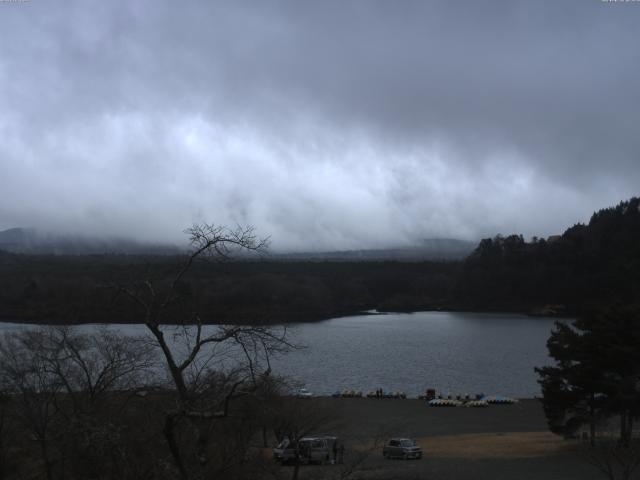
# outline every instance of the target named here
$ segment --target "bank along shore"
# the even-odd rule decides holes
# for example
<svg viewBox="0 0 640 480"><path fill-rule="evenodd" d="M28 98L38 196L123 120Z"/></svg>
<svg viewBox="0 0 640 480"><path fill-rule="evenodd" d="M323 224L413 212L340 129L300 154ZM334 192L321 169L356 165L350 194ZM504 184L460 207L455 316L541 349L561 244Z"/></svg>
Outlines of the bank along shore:
<svg viewBox="0 0 640 480"><path fill-rule="evenodd" d="M400 313L412 314L426 312L495 314L500 315L520 315L532 317L555 318L561 320L574 318L581 312L574 308L568 308L562 305L520 306L514 305L486 307L453 303L442 304L396 305L390 308L378 306L365 309L357 308L283 311L279 310L244 311L240 310L203 312L201 316L204 325L214 325L232 324L241 325L258 325L279 326L300 323L316 323L337 318L370 315L384 315ZM140 324L141 316L120 315L108 312L111 306L107 305L87 315L77 315L61 314L54 309L42 311L7 309L0 305L0 323L20 323L46 326L96 324ZM69 311L65 306L64 312Z"/></svg>
<svg viewBox="0 0 640 480"><path fill-rule="evenodd" d="M524 432L549 432L541 402L536 399L520 399L514 404L492 404L483 408L463 408L431 407L426 400L410 399L347 398L325 397L314 397L307 400L321 407L329 407L344 425L347 431L354 433L358 431L367 436L382 434L413 437L426 437L430 436L488 433Z"/></svg>

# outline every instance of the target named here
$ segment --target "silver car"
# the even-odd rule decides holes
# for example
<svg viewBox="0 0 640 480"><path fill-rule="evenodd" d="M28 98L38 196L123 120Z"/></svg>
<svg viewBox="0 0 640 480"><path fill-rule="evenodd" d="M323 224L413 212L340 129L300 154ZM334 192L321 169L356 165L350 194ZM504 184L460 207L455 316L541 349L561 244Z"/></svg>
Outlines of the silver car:
<svg viewBox="0 0 640 480"><path fill-rule="evenodd" d="M405 438L391 438L383 448L383 456L387 458L397 458L408 459L412 458L419 459L422 457L422 450L413 439Z"/></svg>

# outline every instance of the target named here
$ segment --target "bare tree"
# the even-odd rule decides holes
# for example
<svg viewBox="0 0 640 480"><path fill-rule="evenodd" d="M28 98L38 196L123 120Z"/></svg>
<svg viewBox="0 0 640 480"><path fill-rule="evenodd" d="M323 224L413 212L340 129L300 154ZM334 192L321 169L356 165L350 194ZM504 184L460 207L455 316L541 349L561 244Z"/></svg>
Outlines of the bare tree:
<svg viewBox="0 0 640 480"><path fill-rule="evenodd" d="M636 471L640 465L640 446L631 441L629 445L625 446L613 440L612 442L600 443L594 446L590 446L587 455L588 461L592 465L606 478L610 480L629 480L634 477Z"/></svg>
<svg viewBox="0 0 640 480"><path fill-rule="evenodd" d="M53 468L54 461L50 436L56 435L52 428L60 414L55 396L62 390L62 385L59 379L50 373L41 356L35 355L39 343L36 332L27 331L19 333L5 335L0 344L0 362L2 382L6 387L9 394L14 397L19 408L16 409L17 420L39 445L40 453L47 480L52 480L54 477Z"/></svg>
<svg viewBox="0 0 640 480"><path fill-rule="evenodd" d="M298 479L301 463L300 441L303 437L318 433L325 429L330 428L335 425L337 420L335 410L321 399L307 398L301 398L293 396L285 396L272 406L272 423L277 440L282 442L286 437L295 448L294 465L291 477L294 480Z"/></svg>
<svg viewBox="0 0 640 480"><path fill-rule="evenodd" d="M9 396L5 390L5 386L0 381L0 480L8 477L9 474L14 462L10 461L10 451L12 447L10 440L12 426L9 414Z"/></svg>
<svg viewBox="0 0 640 480"><path fill-rule="evenodd" d="M261 429L266 443L266 429L273 425L268 405L276 404L278 378L272 375L270 358L294 347L288 340L286 329L257 325L206 325L197 311L190 305L185 286L188 272L205 258L219 260L228 258L238 250L262 252L267 241L257 239L250 228L229 229L210 225L196 225L188 230L192 249L170 279L140 278L116 289L140 307L142 321L151 337L131 338L100 327L89 335L68 327L29 329L0 338L0 380L5 387L12 413L21 426L39 444L38 462L32 461L46 478L190 478L241 476L256 449L255 440ZM169 389L152 390L148 397L139 397L132 394L158 379L157 370L153 371L158 349L170 380ZM35 458L27 437L22 435L20 440L27 440L21 454ZM158 433L164 437L164 443L157 444Z"/></svg>
<svg viewBox="0 0 640 480"><path fill-rule="evenodd" d="M303 468L299 450L293 461L293 466L288 469L274 465L265 466L263 475L282 480L286 479L297 480L297 478L343 480L361 478L368 467L368 461L374 456L379 456L385 439L390 435L386 431L371 434L342 437L338 434L338 450L335 464ZM274 416L272 422L278 440L289 439L291 445L297 446L303 437L322 435L329 430L334 433L345 432L343 420L336 410L335 403L322 398L302 398L287 395L280 397L272 412Z"/></svg>
<svg viewBox="0 0 640 480"><path fill-rule="evenodd" d="M27 432L38 442L43 469L47 478L63 477L72 470L77 478L86 478L85 466L95 471L104 470L108 463L106 457L97 453L108 443L116 449L121 448L118 431L121 427L112 420L118 417L107 413L120 410L120 399L127 398L122 392L137 386L142 379L141 374L149 368L152 358L150 349L135 338L122 336L103 329L92 335L81 334L69 327L49 327L6 334L0 341L0 377L11 402L10 408L23 430Z"/></svg>
<svg viewBox="0 0 640 480"><path fill-rule="evenodd" d="M586 447L585 452L587 461L598 470L603 477L609 480L628 480L635 478L635 474L640 464L640 441L631 439L626 446L621 442L611 438L600 439L593 445Z"/></svg>
<svg viewBox="0 0 640 480"><path fill-rule="evenodd" d="M239 251L262 253L266 248L268 240L257 238L252 227L238 227L234 229L202 223L186 230L191 244L191 250L168 283L164 285L147 278L119 286L118 290L134 302L140 309L143 322L161 350L178 402L166 412L163 434L181 478L202 477L203 471L215 469L211 465L215 456L208 447L214 430L213 421L230 417L230 405L232 400L258 394L271 369L269 360L272 355L284 352L293 346L288 342L286 328L276 328L260 325L205 325L199 313L192 308L183 292L185 278L194 265L202 259L226 260Z"/></svg>
<svg viewBox="0 0 640 480"><path fill-rule="evenodd" d="M143 384L147 379L155 363L155 356L152 348L145 338L123 335L101 326L91 335L79 333L70 327L51 327L44 330L26 333L31 336L33 353L45 366L46 370L60 382L62 389L71 401L75 414L105 399L109 392L117 392L129 391Z"/></svg>
<svg viewBox="0 0 640 480"><path fill-rule="evenodd" d="M585 432L581 432L581 443L579 450L584 460L598 471L602 477L611 480L626 480L637 478L636 474L640 465L640 439L633 435L631 430L627 438L622 437L617 425L619 421L628 421L622 415L622 419L619 417L601 418L597 426L597 435L593 438Z"/></svg>

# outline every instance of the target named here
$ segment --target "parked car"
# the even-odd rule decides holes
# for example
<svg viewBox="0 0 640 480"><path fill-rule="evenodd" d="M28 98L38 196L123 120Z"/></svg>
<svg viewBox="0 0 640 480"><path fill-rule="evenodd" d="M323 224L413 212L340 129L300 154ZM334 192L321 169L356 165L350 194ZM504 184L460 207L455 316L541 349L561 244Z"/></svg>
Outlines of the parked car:
<svg viewBox="0 0 640 480"><path fill-rule="evenodd" d="M387 458L397 458L408 459L413 458L420 459L422 456L422 450L413 439L405 438L391 438L383 448L383 456Z"/></svg>
<svg viewBox="0 0 640 480"><path fill-rule="evenodd" d="M328 463L334 460L334 456L339 450L338 448L339 442L338 438L334 436L310 436L301 438L298 443L285 438L273 451L274 459L283 463L290 463L294 461L298 455L300 463L316 463L320 464L324 463ZM334 443L336 447L334 450Z"/></svg>
<svg viewBox="0 0 640 480"><path fill-rule="evenodd" d="M296 392L296 396L304 398L311 398L313 395L310 391L305 388L301 388Z"/></svg>

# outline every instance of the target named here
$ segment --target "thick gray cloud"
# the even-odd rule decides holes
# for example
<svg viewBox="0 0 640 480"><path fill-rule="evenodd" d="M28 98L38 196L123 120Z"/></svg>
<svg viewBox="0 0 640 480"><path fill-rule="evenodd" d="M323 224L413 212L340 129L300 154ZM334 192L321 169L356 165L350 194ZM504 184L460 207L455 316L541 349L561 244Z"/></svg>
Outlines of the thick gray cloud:
<svg viewBox="0 0 640 480"><path fill-rule="evenodd" d="M639 193L640 177L640 48L640 2L567 1L563 2L388 2L384 1L320 2L56 2L35 0L0 4L0 229L18 225L154 239L177 240L183 227L198 221L253 224L280 249L375 247L411 243L421 238L448 236L470 238L512 232L543 235L559 232L574 222L587 220L593 210Z"/></svg>

